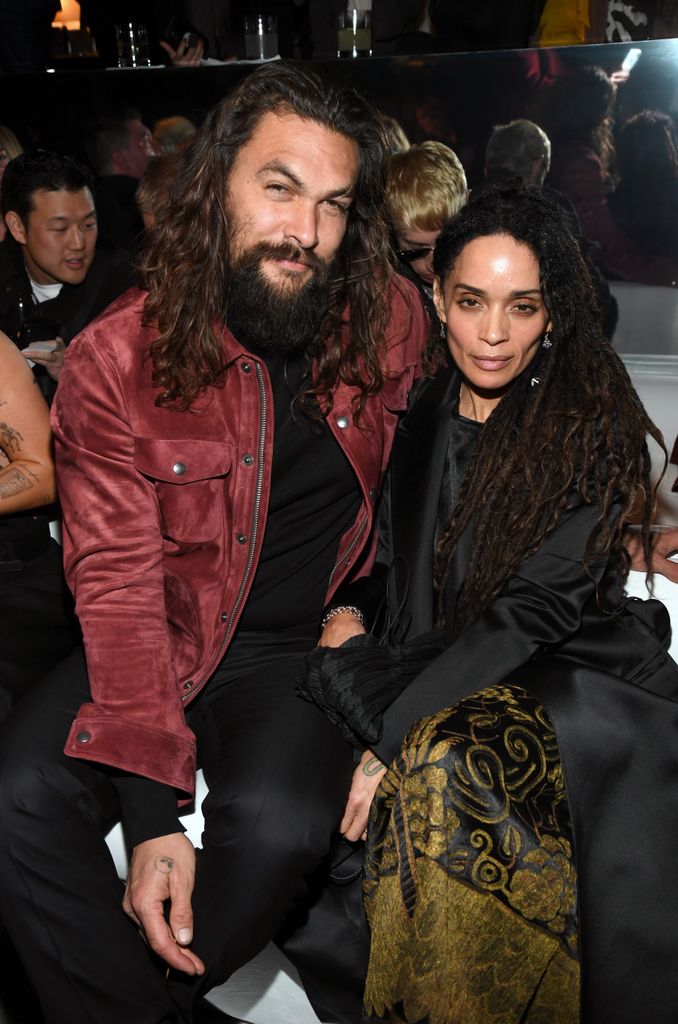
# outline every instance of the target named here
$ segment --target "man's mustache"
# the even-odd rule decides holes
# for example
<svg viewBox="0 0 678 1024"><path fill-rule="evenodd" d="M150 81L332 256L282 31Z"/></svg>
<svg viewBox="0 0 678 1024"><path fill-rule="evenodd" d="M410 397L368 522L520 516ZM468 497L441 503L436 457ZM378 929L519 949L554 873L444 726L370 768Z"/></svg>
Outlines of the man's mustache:
<svg viewBox="0 0 678 1024"><path fill-rule="evenodd" d="M312 250L306 250L291 242L277 243L260 242L250 248L245 255L246 261L259 263L262 259L289 260L304 264L315 272L327 272L328 264Z"/></svg>

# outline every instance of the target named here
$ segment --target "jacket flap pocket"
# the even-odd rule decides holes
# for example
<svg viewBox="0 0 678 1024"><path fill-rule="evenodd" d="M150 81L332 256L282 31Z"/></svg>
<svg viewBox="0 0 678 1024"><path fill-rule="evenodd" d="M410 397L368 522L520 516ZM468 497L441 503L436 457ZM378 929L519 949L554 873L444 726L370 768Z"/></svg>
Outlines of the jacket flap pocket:
<svg viewBox="0 0 678 1024"><path fill-rule="evenodd" d="M230 470L232 461L231 445L227 442L197 439L171 439L135 438L134 462L137 469L144 475L154 480L177 484L184 484L202 480L224 477Z"/></svg>

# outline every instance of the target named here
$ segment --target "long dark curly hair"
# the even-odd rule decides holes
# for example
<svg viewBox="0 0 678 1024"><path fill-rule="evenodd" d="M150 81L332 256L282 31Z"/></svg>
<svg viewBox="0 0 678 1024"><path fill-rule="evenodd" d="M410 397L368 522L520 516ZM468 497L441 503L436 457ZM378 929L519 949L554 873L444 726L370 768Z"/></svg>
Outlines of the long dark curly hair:
<svg viewBox="0 0 678 1024"><path fill-rule="evenodd" d="M529 247L538 262L542 294L551 319L550 348L541 348L529 366L517 377L481 429L453 517L439 541L436 572L442 617L445 580L452 556L467 525L473 523L470 561L458 607L455 632L469 624L493 601L518 568L539 547L567 509L583 502L597 509L597 517L583 560L586 566L602 558L611 559L624 579L630 564L621 540L627 523L641 522L644 551L649 557L649 527L654 500L646 438L650 434L665 450L662 436L646 414L620 358L603 335L589 274L560 206L541 188L498 184L474 193L468 205L449 223L438 238L434 256L434 273L444 284L466 244L480 237L504 234Z"/></svg>
<svg viewBox="0 0 678 1024"><path fill-rule="evenodd" d="M388 148L385 129L380 114L354 90L341 85L303 65L283 61L261 67L242 81L234 91L211 110L192 145L183 156L179 172L140 267L147 294L144 321L157 326L160 335L150 347L154 384L160 391L155 403L186 411L208 387L220 385L227 370L220 332L227 314L230 230L227 206L227 182L235 159L265 113L292 113L351 138L358 145L360 165L353 202L349 212L345 236L333 266L340 268L331 283L329 309L309 357L316 362L312 392L326 410L332 407L332 393L340 380L357 389L356 416L369 396L382 386L384 335L388 320L388 283L392 271L384 199ZM343 319L350 309L347 344Z"/></svg>

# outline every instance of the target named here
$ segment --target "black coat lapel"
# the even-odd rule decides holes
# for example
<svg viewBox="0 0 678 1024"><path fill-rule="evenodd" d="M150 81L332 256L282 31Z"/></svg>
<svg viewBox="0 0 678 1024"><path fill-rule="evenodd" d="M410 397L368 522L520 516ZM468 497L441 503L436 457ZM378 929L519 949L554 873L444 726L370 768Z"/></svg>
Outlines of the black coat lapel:
<svg viewBox="0 0 678 1024"><path fill-rule="evenodd" d="M432 628L434 621L434 597L432 585L432 570L435 530L440 489L448 444L450 415L458 400L459 378L456 370L445 368L431 381L426 383L400 426L391 464L391 503L393 550L406 561L409 572L409 595L406 608L411 616L409 635L413 636ZM407 573L399 566L396 573L398 601L403 599Z"/></svg>

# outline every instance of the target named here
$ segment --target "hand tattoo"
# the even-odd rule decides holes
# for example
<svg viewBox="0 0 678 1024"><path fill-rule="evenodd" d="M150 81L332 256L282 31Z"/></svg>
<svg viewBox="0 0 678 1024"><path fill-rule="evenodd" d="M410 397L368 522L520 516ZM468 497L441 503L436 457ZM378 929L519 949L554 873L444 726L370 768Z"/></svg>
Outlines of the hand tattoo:
<svg viewBox="0 0 678 1024"><path fill-rule="evenodd" d="M0 500L12 497L16 495L32 488L33 484L21 470L16 467L10 467L0 479Z"/></svg>
<svg viewBox="0 0 678 1024"><path fill-rule="evenodd" d="M172 858L167 856L155 857L154 865L157 871L164 874L169 874L173 870L174 862Z"/></svg>
<svg viewBox="0 0 678 1024"><path fill-rule="evenodd" d="M375 756L373 756L363 765L362 770L363 774L367 776L373 776L384 770L386 766Z"/></svg>
<svg viewBox="0 0 678 1024"><path fill-rule="evenodd" d="M21 433L17 431L6 422L0 422L0 446L8 453L15 453L21 450L21 444L23 441L23 437Z"/></svg>

